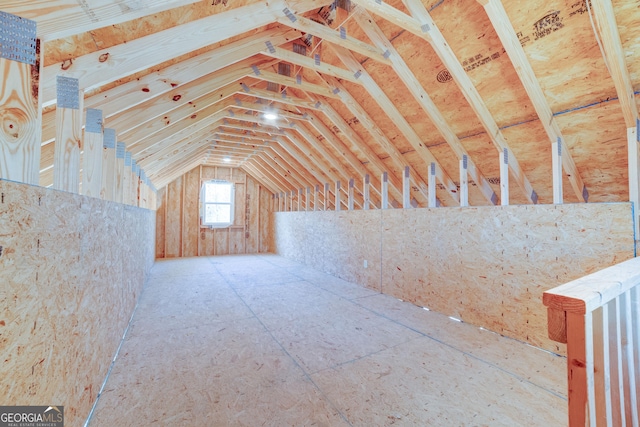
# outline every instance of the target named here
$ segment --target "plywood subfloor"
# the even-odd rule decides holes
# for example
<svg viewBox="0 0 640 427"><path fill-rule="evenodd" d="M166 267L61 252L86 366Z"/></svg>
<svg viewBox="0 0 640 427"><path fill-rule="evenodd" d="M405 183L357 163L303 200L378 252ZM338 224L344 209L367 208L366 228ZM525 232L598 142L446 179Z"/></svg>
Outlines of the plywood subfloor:
<svg viewBox="0 0 640 427"><path fill-rule="evenodd" d="M275 255L234 256L189 258L156 262L124 342L91 421L90 427L165 425L190 426L344 426L487 425L494 426L533 425L558 426L566 424L566 400L565 359L413 305L342 280Z"/></svg>

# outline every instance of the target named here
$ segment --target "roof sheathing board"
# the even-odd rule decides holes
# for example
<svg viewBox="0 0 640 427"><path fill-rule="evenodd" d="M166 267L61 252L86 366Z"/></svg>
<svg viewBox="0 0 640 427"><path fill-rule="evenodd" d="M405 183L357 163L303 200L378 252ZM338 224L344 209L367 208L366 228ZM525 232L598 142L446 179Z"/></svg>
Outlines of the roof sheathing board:
<svg viewBox="0 0 640 427"><path fill-rule="evenodd" d="M505 2L505 8L518 35L536 76L554 113L568 109L580 107L604 99L615 97L616 92L597 44L584 1L568 0L540 0L523 2L513 1Z"/></svg>

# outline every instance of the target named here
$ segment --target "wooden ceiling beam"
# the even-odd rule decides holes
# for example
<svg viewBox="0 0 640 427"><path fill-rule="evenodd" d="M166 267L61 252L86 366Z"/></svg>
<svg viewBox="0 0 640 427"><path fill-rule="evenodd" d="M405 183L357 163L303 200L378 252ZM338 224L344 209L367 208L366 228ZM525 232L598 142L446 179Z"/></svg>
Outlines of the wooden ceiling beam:
<svg viewBox="0 0 640 427"><path fill-rule="evenodd" d="M305 170L315 177L318 182L330 182L335 180L328 167L323 160L312 152L307 144L301 143L299 139L288 130L282 131L274 128L273 137L286 152L290 159L295 159L301 166L301 170ZM233 120L249 123L265 123L258 118L238 115ZM224 120L222 126L232 126L232 123ZM253 129L253 128L247 125L247 129ZM280 154L284 156L284 151ZM289 164L294 164L289 160ZM270 126L270 124L265 125Z"/></svg>
<svg viewBox="0 0 640 427"><path fill-rule="evenodd" d="M353 175L338 158L325 147L310 131L306 123L299 122L292 128L297 132L306 140L308 144L316 150L325 160L332 169L329 170L335 171L333 174L332 181L341 181L344 186Z"/></svg>
<svg viewBox="0 0 640 427"><path fill-rule="evenodd" d="M551 143L557 143L558 139L566 141L546 99L544 93L507 14L500 0L477 0L483 6L515 69L534 107ZM588 192L568 148L565 142L562 151L562 164L578 200L584 202L588 201Z"/></svg>
<svg viewBox="0 0 640 427"><path fill-rule="evenodd" d="M219 13L146 36L75 58L72 64L62 73L60 64L53 64L44 68L41 78L43 105L47 105L56 99L55 84L56 75L61 74L79 79L81 89L87 89L98 87L180 56L272 23L285 7L290 7L292 11L302 13L330 3L326 0L301 0L289 5L282 0L276 0L268 4L256 3Z"/></svg>
<svg viewBox="0 0 640 427"><path fill-rule="evenodd" d="M164 187L182 175L198 166L202 164L202 155L201 157L192 159L185 159L170 170L165 172L165 175L161 178L159 177L149 178L157 189L165 188Z"/></svg>
<svg viewBox="0 0 640 427"><path fill-rule="evenodd" d="M390 185L390 189L392 193L398 201L402 200L402 184L401 180L397 178L395 174L390 171L384 163L377 155L347 123L334 108L326 102L321 104L320 109L354 146L358 150L364 155L368 162L376 170L371 172L371 177L376 179L373 180L374 186L374 191L380 194L381 188L379 185L379 178L384 172L388 173ZM316 99L309 97L314 101Z"/></svg>
<svg viewBox="0 0 640 427"><path fill-rule="evenodd" d="M498 203L498 197L486 178L475 164L467 151L451 127L412 71L408 67L404 60L373 19L363 8L357 7L353 14L356 21L366 34L378 48L383 49L387 52L393 69L421 108L428 116L459 160L467 155L468 172L487 201L494 206Z"/></svg>
<svg viewBox="0 0 640 427"><path fill-rule="evenodd" d="M234 106L242 110L246 110L264 113L275 112L279 117L294 120L306 120L303 114L277 107L272 104L258 103L247 100L245 96L244 99L239 96L234 96ZM270 94L275 94L270 91L261 91L261 95L257 96L260 100L265 99L273 102L286 103L284 97L274 96L267 98ZM253 87L250 93L237 92L236 95L248 95L256 94L255 90ZM297 101L293 101L287 95L290 105L297 105ZM304 102L306 100L299 100Z"/></svg>
<svg viewBox="0 0 640 427"><path fill-rule="evenodd" d="M45 41L62 38L137 19L174 8L198 2L198 0L139 0L135 2L135 7L127 7L120 3L112 0L94 0L90 2L81 2L74 0L2 0L2 11L36 21L38 38Z"/></svg>
<svg viewBox="0 0 640 427"><path fill-rule="evenodd" d="M293 180L291 176L283 176L277 171L263 162L258 161L257 159L253 159L251 163L256 169L263 173L263 175L270 177L273 182L277 183L279 187L286 191L290 191L299 188L299 183Z"/></svg>
<svg viewBox="0 0 640 427"><path fill-rule="evenodd" d="M113 88L85 98L84 102L86 108L101 109L106 119L171 91L179 91L182 86L245 59L253 57L263 49L264 43L267 39L275 45L282 44L298 35L294 30L275 28L260 33L251 37L246 37L219 48L215 49L144 76L140 78L117 86ZM55 109L43 113L43 141L47 142L55 138ZM255 58L248 66L262 62Z"/></svg>
<svg viewBox="0 0 640 427"><path fill-rule="evenodd" d="M335 181L338 181L337 176L330 171L326 163L311 151L309 146L303 143L288 129L282 133L280 129L273 128L274 132L274 136L284 151L276 150L277 153L291 166L300 171L305 171L314 178L308 178L309 182L330 183L330 193L333 194ZM238 116L236 119L250 123L261 123L263 122L256 118ZM238 128L248 130L255 130L250 126L242 127L236 126ZM230 122L223 126L234 126ZM271 126L267 122L266 126Z"/></svg>
<svg viewBox="0 0 640 427"><path fill-rule="evenodd" d="M142 168L149 168L154 167L158 164L170 160L172 156L177 155L187 150L206 145L210 145L213 143L209 140L204 140L196 136L190 136L188 137L176 142L170 146L157 151L143 158L136 159L136 163Z"/></svg>
<svg viewBox="0 0 640 427"><path fill-rule="evenodd" d="M247 162L242 165L238 168L247 174L257 181L260 186L261 186L273 195L278 192L277 187L273 186L273 184L268 182L262 175L251 169L251 167L246 167L250 164Z"/></svg>
<svg viewBox="0 0 640 427"><path fill-rule="evenodd" d="M380 176L382 172L368 170L366 166L362 163L340 139L337 135L324 124L317 115L312 112L308 112L311 124L339 154L340 153L347 162L360 176L351 176L350 178L357 178L359 183L366 175L370 175L370 180L375 189L380 189L381 185ZM371 200L378 206L380 201L379 196L371 194ZM401 194L398 188L391 184L392 191ZM349 127L343 120L338 120L342 122L344 126ZM339 119L339 116L334 119Z"/></svg>
<svg viewBox="0 0 640 427"><path fill-rule="evenodd" d="M303 107L312 109L316 109L315 105L308 100L288 95L290 94L284 94L271 91L254 87L250 87L248 91L246 89L243 91L245 95L252 96L273 102L277 102L285 104L299 107ZM241 84L245 82L241 82Z"/></svg>
<svg viewBox="0 0 640 427"><path fill-rule="evenodd" d="M296 188L307 187L313 184L311 182L301 175L297 173L292 173L292 171L272 159L266 152L262 152L255 157L255 161L261 164L265 165L269 167L273 170L278 172L281 176L289 176L296 184Z"/></svg>
<svg viewBox="0 0 640 427"><path fill-rule="evenodd" d="M240 168L255 178L267 187L272 194L279 193L284 190L281 189L267 177L255 168L251 162L246 162L248 163L243 164Z"/></svg>
<svg viewBox="0 0 640 427"><path fill-rule="evenodd" d="M302 78L299 83L295 78L284 76L268 70L266 66L259 66L259 74L255 74L251 77L269 82L275 83L317 95L333 99L339 99L337 95L334 94L326 87L307 82Z"/></svg>
<svg viewBox="0 0 640 427"><path fill-rule="evenodd" d="M273 139L269 139L269 137L248 136L230 132L218 127L212 137L215 142L223 142L229 144L236 144L247 147L246 149L265 147L269 146L269 142L277 142Z"/></svg>
<svg viewBox="0 0 640 427"><path fill-rule="evenodd" d="M184 153L172 159L169 165L158 165L158 167L154 168L145 169L145 172L156 188L159 189L163 187L174 180L179 176L197 166L201 163L204 155L208 149L207 147L201 147L190 152Z"/></svg>
<svg viewBox="0 0 640 427"><path fill-rule="evenodd" d="M286 9L275 19L278 23L314 36L332 43L338 44L345 48L381 63L391 65L383 50L350 36L344 32L344 36L338 31L304 17L299 14L294 14ZM285 13L285 10L290 13Z"/></svg>
<svg viewBox="0 0 640 427"><path fill-rule="evenodd" d="M514 154L508 145L500 129L467 74L422 3L403 0L403 2L413 17L406 14L385 3L378 3L374 0L352 0L356 4L425 40L430 43L436 53L447 69L481 122L488 136L500 152L506 149L509 155L509 167L517 183L529 201L536 204L539 198L521 168Z"/></svg>
<svg viewBox="0 0 640 427"><path fill-rule="evenodd" d="M301 152L293 151L293 147L290 146L288 151L283 144L290 145L284 142L282 137L287 135L284 132L280 133L279 131L274 134L267 134L269 139L275 139L278 144L276 145L269 145L267 150L264 151L265 155L272 156L274 161L279 164L284 162L281 166L291 173L298 173L303 174L305 179L310 183L314 182L321 183L328 181L326 177L319 174L314 174L314 171L306 168L300 160L305 158ZM255 132L254 128L239 126L232 127L239 130L249 130ZM218 128L218 132L222 129L231 126L227 125ZM277 160L279 156L281 160Z"/></svg>
<svg viewBox="0 0 640 427"><path fill-rule="evenodd" d="M636 121L639 117L637 104L631 79L628 67L626 63L626 55L622 45L613 7L611 0L591 0L592 9L594 13L598 31L603 47L604 60L607 65L614 83L622 110L626 126L628 129L636 126Z"/></svg>
<svg viewBox="0 0 640 427"><path fill-rule="evenodd" d="M316 177L306 171L301 167L295 167L299 164L291 155L281 148L279 149L274 146L271 146L260 154L260 158L267 159L266 161L271 162L283 171L283 173L287 173L293 176L304 186L312 186L320 182Z"/></svg>
<svg viewBox="0 0 640 427"><path fill-rule="evenodd" d="M360 69L360 75L359 79L370 95L378 104L381 108L388 115L395 125L424 162L428 165L432 163L436 165L436 175L438 180L444 187L450 198L457 204L459 204L459 197L457 186L440 165L436 158L428 149L421 139L393 103L366 70L363 69L353 55L347 50L332 44L328 44L345 65L355 73ZM417 183L424 183L424 179L416 176L412 176L413 181ZM428 198L428 188L421 188L424 196Z"/></svg>
<svg viewBox="0 0 640 427"><path fill-rule="evenodd" d="M149 122L155 119L165 122L174 118L170 117L183 110L184 115L195 112L200 108L209 105L233 94L233 90L237 90L237 86L231 84L244 77L250 72L251 59L247 59L195 80L154 98L123 111L104 120L108 126L118 130L119 134L124 135L134 129L143 127Z"/></svg>
<svg viewBox="0 0 640 427"><path fill-rule="evenodd" d="M316 62L315 59L302 55L286 49L274 46L272 49L266 48L261 52L262 54L288 62L320 73L342 79L356 84L360 84L360 81L354 76L354 72L323 62Z"/></svg>
<svg viewBox="0 0 640 427"><path fill-rule="evenodd" d="M330 78L325 78L325 82L330 86L338 90L337 93L343 103L365 128L375 142L380 145L389 156L394 165L401 174L408 165L410 168L411 176L422 195L428 199L428 185L407 161L399 150L380 128L375 121L340 82L336 79ZM384 171L388 172L389 179L396 183L402 189L400 180L393 171L388 171L386 167ZM371 150L373 159L378 156ZM385 166L383 162L380 167Z"/></svg>
<svg viewBox="0 0 640 427"><path fill-rule="evenodd" d="M210 139L202 138L195 136L191 136L181 140L162 150L155 152L150 156L140 159L136 159L137 164L144 169L155 169L171 162L172 158L181 156L184 152L190 152L198 148L205 146L210 149L212 142Z"/></svg>
<svg viewBox="0 0 640 427"><path fill-rule="evenodd" d="M241 83L232 82L214 92L208 94L200 98L198 103L186 104L171 111L162 116L131 131L119 134L119 139L127 141L129 149L137 154L152 147L157 143L171 137L174 133L183 131L191 126L198 126L201 121L208 121L208 117L213 115L217 117L230 116L229 110L233 112L240 107L228 98L235 94L245 94L241 89ZM264 91L251 88L249 94L264 99L286 101L274 95L269 91ZM310 102L298 98L294 99L287 97L288 102L293 105L307 106ZM255 104L255 106L261 106L263 112L267 110L267 105ZM248 109L248 104L243 107Z"/></svg>
<svg viewBox="0 0 640 427"><path fill-rule="evenodd" d="M194 119L192 120L182 120L168 126L162 131L157 133L150 137L133 142L123 138L122 140L128 143L128 149L136 159L143 155L142 153L152 149L156 151L172 144L173 142L200 131L206 131L209 124L223 118L228 114L226 110L220 111L213 111L201 120Z"/></svg>
<svg viewBox="0 0 640 427"><path fill-rule="evenodd" d="M220 104L214 103L203 109L195 112L189 110L191 103L184 107L180 107L170 114L163 117L163 121L155 120L153 127L149 125L141 127L134 132L120 135L120 139L128 142L128 148L134 155L135 159L141 158L144 152L152 149L156 151L169 147L176 136L182 137L207 127L210 122L232 114L235 109L241 107L223 99ZM212 100L221 98L223 93L229 96L234 83L220 89L221 95L216 94L211 97ZM293 105L306 106L311 102L297 98L294 100L288 99ZM250 93L256 96L266 97L273 95L267 91L258 91L251 89ZM267 108L261 104L255 104L254 107ZM167 127L165 120L171 122ZM249 103L242 108L249 108ZM273 100L281 100L275 96ZM223 110L230 107L227 111Z"/></svg>

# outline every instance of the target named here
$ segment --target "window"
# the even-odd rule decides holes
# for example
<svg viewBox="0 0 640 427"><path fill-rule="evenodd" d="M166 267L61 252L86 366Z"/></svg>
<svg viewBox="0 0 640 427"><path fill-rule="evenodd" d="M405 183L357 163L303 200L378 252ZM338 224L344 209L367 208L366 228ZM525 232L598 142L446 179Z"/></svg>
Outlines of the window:
<svg viewBox="0 0 640 427"><path fill-rule="evenodd" d="M213 228L223 228L232 225L234 218L234 184L224 181L219 181L213 180L204 183L201 190L201 221L202 225L209 226Z"/></svg>

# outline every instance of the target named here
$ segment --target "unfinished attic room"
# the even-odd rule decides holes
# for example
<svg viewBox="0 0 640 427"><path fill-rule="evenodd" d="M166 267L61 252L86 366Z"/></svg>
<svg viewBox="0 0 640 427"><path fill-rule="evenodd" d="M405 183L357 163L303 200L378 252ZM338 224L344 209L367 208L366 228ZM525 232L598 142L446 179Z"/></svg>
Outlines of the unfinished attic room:
<svg viewBox="0 0 640 427"><path fill-rule="evenodd" d="M640 342L639 177L640 2L627 0L0 0L0 426L22 426L28 415L58 418L55 427L223 426L640 426Z"/></svg>

